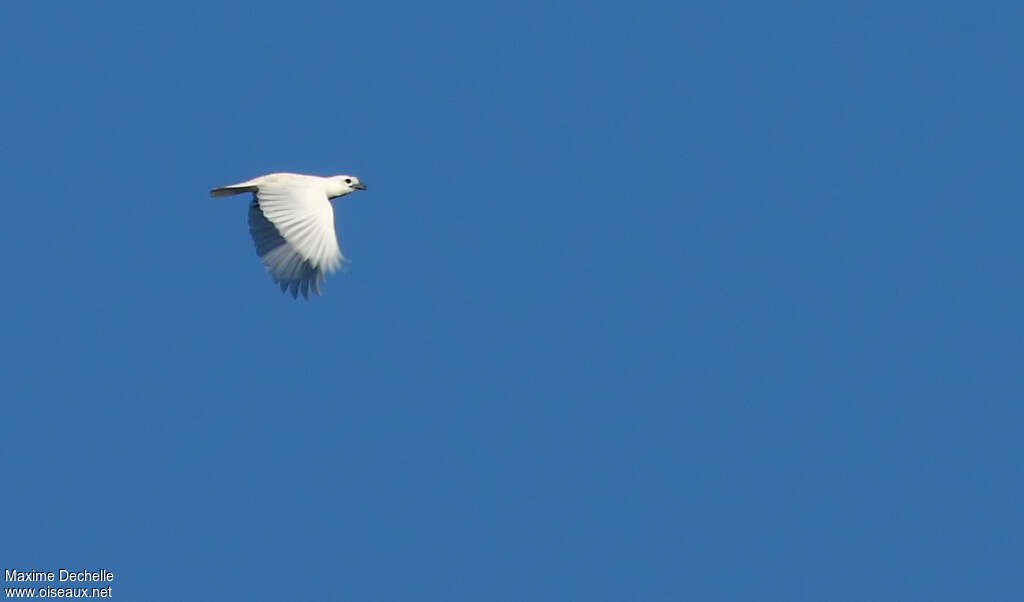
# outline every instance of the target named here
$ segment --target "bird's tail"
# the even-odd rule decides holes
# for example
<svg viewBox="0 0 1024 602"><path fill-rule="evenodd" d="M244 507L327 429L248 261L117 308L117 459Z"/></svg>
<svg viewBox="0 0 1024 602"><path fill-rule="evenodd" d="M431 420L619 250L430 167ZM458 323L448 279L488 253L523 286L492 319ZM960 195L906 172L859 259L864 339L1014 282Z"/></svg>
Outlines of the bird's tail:
<svg viewBox="0 0 1024 602"><path fill-rule="evenodd" d="M211 197L220 197L233 195L248 192L255 192L258 188L255 186L239 186L227 186L215 188L210 191Z"/></svg>

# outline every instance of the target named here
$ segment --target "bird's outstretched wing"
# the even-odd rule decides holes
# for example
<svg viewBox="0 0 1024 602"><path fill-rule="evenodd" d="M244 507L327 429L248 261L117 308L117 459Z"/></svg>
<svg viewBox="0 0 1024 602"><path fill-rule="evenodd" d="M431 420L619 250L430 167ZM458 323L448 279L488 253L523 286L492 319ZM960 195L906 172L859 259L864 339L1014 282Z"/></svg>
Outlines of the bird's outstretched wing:
<svg viewBox="0 0 1024 602"><path fill-rule="evenodd" d="M297 186L292 183L284 186L260 185L249 210L249 227L257 252L273 280L296 298L300 292L307 299L310 290L320 295L320 284L329 273L337 269L344 259L338 244L334 228L334 215L332 205L322 189L315 186Z"/></svg>

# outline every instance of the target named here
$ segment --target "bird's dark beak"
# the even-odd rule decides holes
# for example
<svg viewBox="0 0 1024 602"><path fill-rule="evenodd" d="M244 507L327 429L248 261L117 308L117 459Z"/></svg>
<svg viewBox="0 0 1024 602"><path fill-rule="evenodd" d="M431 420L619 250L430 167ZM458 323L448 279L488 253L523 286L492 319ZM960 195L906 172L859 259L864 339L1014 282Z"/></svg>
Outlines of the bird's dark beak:
<svg viewBox="0 0 1024 602"><path fill-rule="evenodd" d="M352 184L352 188L356 190L366 190L366 186L362 183L358 183L353 185Z"/></svg>

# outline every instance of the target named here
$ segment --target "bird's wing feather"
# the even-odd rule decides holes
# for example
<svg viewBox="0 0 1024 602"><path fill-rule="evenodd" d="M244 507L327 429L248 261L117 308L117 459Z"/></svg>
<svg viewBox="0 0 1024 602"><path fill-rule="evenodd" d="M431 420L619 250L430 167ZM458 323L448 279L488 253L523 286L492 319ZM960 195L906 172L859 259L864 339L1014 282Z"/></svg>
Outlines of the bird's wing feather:
<svg viewBox="0 0 1024 602"><path fill-rule="evenodd" d="M301 293L307 298L310 290L319 295L319 285L328 273L338 268L344 259L335 236L333 208L325 193L318 186L298 186L291 182L287 185L260 185L249 211L250 230L258 254L274 281L280 285L283 291L290 291L294 297Z"/></svg>

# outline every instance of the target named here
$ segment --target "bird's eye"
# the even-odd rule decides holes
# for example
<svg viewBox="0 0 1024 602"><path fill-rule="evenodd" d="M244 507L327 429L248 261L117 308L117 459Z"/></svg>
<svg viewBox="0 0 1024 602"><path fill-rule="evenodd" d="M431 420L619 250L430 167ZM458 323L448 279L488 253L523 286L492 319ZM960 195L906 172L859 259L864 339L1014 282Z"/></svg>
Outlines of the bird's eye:
<svg viewBox="0 0 1024 602"><path fill-rule="evenodd" d="M346 178L345 181L346 184L351 184L351 178Z"/></svg>

